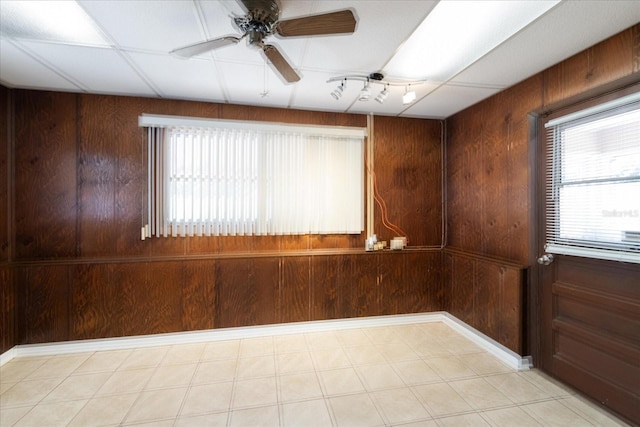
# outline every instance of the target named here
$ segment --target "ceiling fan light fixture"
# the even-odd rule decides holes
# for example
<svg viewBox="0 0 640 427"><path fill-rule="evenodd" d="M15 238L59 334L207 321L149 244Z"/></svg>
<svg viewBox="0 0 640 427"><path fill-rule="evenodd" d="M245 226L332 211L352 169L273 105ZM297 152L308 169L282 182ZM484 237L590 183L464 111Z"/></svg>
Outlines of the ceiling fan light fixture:
<svg viewBox="0 0 640 427"><path fill-rule="evenodd" d="M360 92L360 94L358 100L361 101L368 101L371 95L371 92L369 86L369 81L367 80L363 88Z"/></svg>

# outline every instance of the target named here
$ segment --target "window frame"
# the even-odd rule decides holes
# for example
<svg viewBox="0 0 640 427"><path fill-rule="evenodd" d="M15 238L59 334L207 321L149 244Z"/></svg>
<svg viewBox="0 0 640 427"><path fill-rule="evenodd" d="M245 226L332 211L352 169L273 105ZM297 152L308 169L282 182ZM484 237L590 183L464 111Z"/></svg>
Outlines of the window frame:
<svg viewBox="0 0 640 427"><path fill-rule="evenodd" d="M148 160L149 164L148 193L148 224L143 225L141 233L142 239L153 236L159 237L205 235L230 235L335 234L358 234L363 232L365 212L364 201L366 193L365 182L365 157L368 135L368 128L356 127L312 125L215 119L146 114L139 116L139 127L148 127ZM165 197L168 193L169 183L168 178L170 171L166 160L168 145L165 140L168 129L175 128L210 128L244 132L264 132L281 133L285 135L301 135L302 140L312 141L322 138L331 141L338 139L347 141L357 152L357 157L361 162L356 170L360 170L357 190L361 195L355 203L360 203L355 208L361 217L357 223L348 222L355 225L348 231L333 231L312 229L306 232L298 230L279 232L243 232L220 233L212 230L210 224L204 221L204 225L198 225L196 233L191 227L187 232L186 227L174 226L168 222L168 206ZM351 160L355 156L351 147ZM361 228L356 233L354 226Z"/></svg>
<svg viewBox="0 0 640 427"><path fill-rule="evenodd" d="M574 123L582 123L609 111L622 111L626 108L636 110L640 109L640 91L613 98L585 108L576 109L568 113L564 111L554 113L545 118L542 123L547 133L545 137L547 146L545 163L546 163L545 191L546 197L546 230L544 230L546 252L557 254L636 263L640 263L640 243L630 242L614 242L577 239L563 239L560 234L558 190L562 185L559 178L558 166L562 161L562 152L557 145L557 133L561 127ZM625 181L614 177L602 181L607 182L620 182ZM628 182L640 182L640 176L634 176Z"/></svg>

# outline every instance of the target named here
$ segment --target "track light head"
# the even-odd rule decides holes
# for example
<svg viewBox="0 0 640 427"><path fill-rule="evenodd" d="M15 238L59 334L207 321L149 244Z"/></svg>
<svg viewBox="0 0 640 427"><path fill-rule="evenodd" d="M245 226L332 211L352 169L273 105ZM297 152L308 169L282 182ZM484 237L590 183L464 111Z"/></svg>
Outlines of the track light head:
<svg viewBox="0 0 640 427"><path fill-rule="evenodd" d="M344 91L345 86L343 81L331 94L331 95L335 100L339 100L341 97Z"/></svg>
<svg viewBox="0 0 640 427"><path fill-rule="evenodd" d="M388 95L388 86L384 86L386 87L376 96L375 101L376 101L381 104L383 104L385 101Z"/></svg>
<svg viewBox="0 0 640 427"><path fill-rule="evenodd" d="M405 89L405 94L404 94L402 99L403 103L403 105L406 105L411 103L416 99L416 95L415 91L411 90L410 92L408 89Z"/></svg>
<svg viewBox="0 0 640 427"><path fill-rule="evenodd" d="M371 92L369 88L369 81L367 80L363 88L360 93L358 100L361 101L368 101L371 95Z"/></svg>

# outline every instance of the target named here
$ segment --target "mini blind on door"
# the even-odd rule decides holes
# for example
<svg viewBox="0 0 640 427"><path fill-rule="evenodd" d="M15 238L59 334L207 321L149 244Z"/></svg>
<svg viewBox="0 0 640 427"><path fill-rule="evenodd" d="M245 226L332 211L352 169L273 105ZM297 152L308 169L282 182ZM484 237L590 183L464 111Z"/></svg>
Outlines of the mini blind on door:
<svg viewBox="0 0 640 427"><path fill-rule="evenodd" d="M640 92L604 104L550 120L546 123L548 151L547 174L546 250L551 253L633 262L640 262Z"/></svg>
<svg viewBox="0 0 640 427"><path fill-rule="evenodd" d="M296 126L266 123L225 121L145 115L140 117L140 125L148 127L149 169L149 225L143 228L143 237L310 234L360 234L364 227L364 129L358 128Z"/></svg>

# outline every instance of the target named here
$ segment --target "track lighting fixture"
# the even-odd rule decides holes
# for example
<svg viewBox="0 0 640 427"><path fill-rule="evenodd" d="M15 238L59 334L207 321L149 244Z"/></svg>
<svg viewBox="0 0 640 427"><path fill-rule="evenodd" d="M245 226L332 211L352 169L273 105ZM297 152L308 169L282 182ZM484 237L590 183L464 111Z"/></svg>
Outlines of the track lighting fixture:
<svg viewBox="0 0 640 427"><path fill-rule="evenodd" d="M335 100L339 100L344 92L346 80L345 79L331 94L331 95Z"/></svg>
<svg viewBox="0 0 640 427"><path fill-rule="evenodd" d="M361 101L368 101L371 95L371 92L369 88L369 81L367 80L364 85L363 89L360 92L358 100Z"/></svg>
<svg viewBox="0 0 640 427"><path fill-rule="evenodd" d="M375 101L376 101L381 104L383 104L386 99L386 98L388 95L388 83L383 90L376 96Z"/></svg>
<svg viewBox="0 0 640 427"><path fill-rule="evenodd" d="M389 95L391 86L398 86L405 87L405 92L402 99L404 105L412 103L416 98L416 92L411 90L411 86L425 83L425 81L416 81L396 80L388 79L380 73L372 73L368 75L349 75L332 78L327 81L328 83L341 81L340 85L330 93L334 99L339 100L345 92L347 80L364 82L364 85L358 94L358 101L368 101L371 96L371 84L380 84L384 86L381 92L374 98L379 104L383 104Z"/></svg>
<svg viewBox="0 0 640 427"><path fill-rule="evenodd" d="M403 103L403 105L406 105L412 103L416 98L416 94L414 90L409 91L410 85L406 88L405 87L405 92L402 99Z"/></svg>

